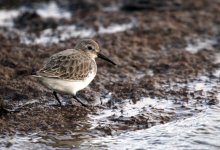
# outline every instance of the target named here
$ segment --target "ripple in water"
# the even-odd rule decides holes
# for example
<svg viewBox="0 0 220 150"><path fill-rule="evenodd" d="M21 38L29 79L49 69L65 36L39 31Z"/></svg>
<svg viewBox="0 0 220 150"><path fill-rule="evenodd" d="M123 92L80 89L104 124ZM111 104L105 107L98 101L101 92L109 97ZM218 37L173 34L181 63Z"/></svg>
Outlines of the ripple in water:
<svg viewBox="0 0 220 150"><path fill-rule="evenodd" d="M107 137L99 137L85 144L92 145L98 149L104 147L107 149L116 149L120 147L121 150L134 149L151 149L164 150L165 148L170 149L208 149L206 150L213 149L220 149L220 145L219 141L220 137L220 105L214 106L207 109L204 112L190 118L185 119L178 121L171 122L163 125L159 125L148 129L135 131L124 133L116 137L109 136Z"/></svg>

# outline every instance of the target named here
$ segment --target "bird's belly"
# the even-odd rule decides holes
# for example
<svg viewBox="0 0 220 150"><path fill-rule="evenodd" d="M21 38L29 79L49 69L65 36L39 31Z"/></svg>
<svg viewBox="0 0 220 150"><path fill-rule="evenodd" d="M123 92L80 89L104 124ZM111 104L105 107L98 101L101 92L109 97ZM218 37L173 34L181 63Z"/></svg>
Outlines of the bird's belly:
<svg viewBox="0 0 220 150"><path fill-rule="evenodd" d="M45 77L41 77L41 79L40 79L42 83L46 86L51 89L59 92L63 92L69 94L76 94L77 91L78 93L78 91L83 89L94 79L95 75L96 74L90 74L88 77L83 80L77 80L73 81L69 80L59 79Z"/></svg>

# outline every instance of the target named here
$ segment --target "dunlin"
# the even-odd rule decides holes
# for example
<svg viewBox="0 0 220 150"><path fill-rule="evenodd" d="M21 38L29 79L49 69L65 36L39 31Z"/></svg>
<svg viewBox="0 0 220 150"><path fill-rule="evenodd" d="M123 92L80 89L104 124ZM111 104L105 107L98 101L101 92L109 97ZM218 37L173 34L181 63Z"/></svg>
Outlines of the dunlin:
<svg viewBox="0 0 220 150"><path fill-rule="evenodd" d="M80 102L84 106L88 105L77 95L77 92L87 87L89 83L93 80L96 75L97 71L97 67L96 63L95 58L101 58L115 65L117 65L113 61L109 59L100 53L99 45L95 41L91 39L86 39L79 41L73 49L68 49L52 55L44 65L43 68L38 71L35 76L40 80L43 85L52 90L55 97L61 106L62 105L56 93L59 92L73 95L73 98Z"/></svg>

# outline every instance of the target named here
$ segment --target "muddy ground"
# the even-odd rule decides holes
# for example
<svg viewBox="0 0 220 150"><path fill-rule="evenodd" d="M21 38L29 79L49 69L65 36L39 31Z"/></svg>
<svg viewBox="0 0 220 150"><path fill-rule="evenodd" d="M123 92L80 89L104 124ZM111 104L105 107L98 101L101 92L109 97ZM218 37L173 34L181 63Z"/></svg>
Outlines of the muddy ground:
<svg viewBox="0 0 220 150"><path fill-rule="evenodd" d="M212 51L204 49L195 54L189 52L185 50L187 43L192 42L196 38L205 38L214 37L219 41L220 25L220 3L216 0L212 0L186 1L182 0L174 1L169 1L161 6L153 3L149 8L141 10L133 10L126 8L115 11L102 11L104 7L116 5L117 1L108 2L107 0L97 3L92 1L80 3L80 7L76 7L76 3L65 1L66 3L58 1L64 7L68 6L74 16L69 20L63 20L62 24L70 24L74 23L82 27L88 27L96 29L101 25L108 26L111 22L120 23L128 22L134 19L135 27L126 31L112 34L104 34L93 37L100 45L102 52L111 58L117 63L116 67L97 59L98 69L98 73L95 79L88 88L80 92L91 101L98 101L105 98L111 91L111 96L110 101L99 106L85 108L76 102L72 105L70 100L71 96L62 94L64 106L59 108L51 91L39 84L36 79L30 76L31 72L42 67L42 63L52 54L68 48L73 48L78 38L74 38L64 41L60 44L53 44L49 46L44 46L39 44L33 45L20 44L19 35L13 34L8 34L6 29L2 28L0 34L0 100L4 102L4 108L11 109L19 108L20 112L14 113L6 113L1 110L0 123L0 130L1 134L14 134L18 132L23 134L35 132L59 133L74 132L79 132L93 136L108 135L116 134L126 130L134 130L168 122L177 119L175 112L167 113L162 110L154 109L155 113L151 113L147 111L139 115L128 117L123 117L123 111L121 117L111 116L107 119L113 123L108 125L100 125L90 130L91 125L87 120L89 114L95 114L99 111L105 109L120 109L125 99L131 99L135 105L142 97L156 97L159 99L176 99L177 103L181 104L189 101L188 95L195 94L183 89L177 91L171 88L163 86L174 82L177 83L187 83L194 79L201 74L207 74L212 77L211 71L219 66L213 63L214 56L216 51ZM55 28L61 24L61 22L54 19L45 20L33 12L21 14L14 20L15 28L24 31L31 33L38 33L42 30L48 28ZM5 1L1 1L1 7L9 9L18 7L24 5L31 5L22 0L13 5ZM211 93L206 99L206 103L212 105L216 103L215 93ZM204 98L197 98L199 103L203 102ZM219 49L219 45L215 44L215 49ZM183 105L180 109L185 109ZM196 112L195 108L192 112Z"/></svg>

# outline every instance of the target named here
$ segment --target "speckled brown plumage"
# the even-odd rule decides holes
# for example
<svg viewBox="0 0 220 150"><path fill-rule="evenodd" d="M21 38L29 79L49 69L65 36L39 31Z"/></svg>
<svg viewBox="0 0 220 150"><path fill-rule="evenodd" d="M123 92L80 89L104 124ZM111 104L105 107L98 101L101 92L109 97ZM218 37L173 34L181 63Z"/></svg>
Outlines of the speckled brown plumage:
<svg viewBox="0 0 220 150"><path fill-rule="evenodd" d="M79 51L74 49L69 49L67 50L66 50L51 56L42 69L38 71L38 75L47 77L63 79L68 80L82 80L86 78L91 72L96 72L96 70L97 70L95 61L91 58L85 53L83 51Z"/></svg>

